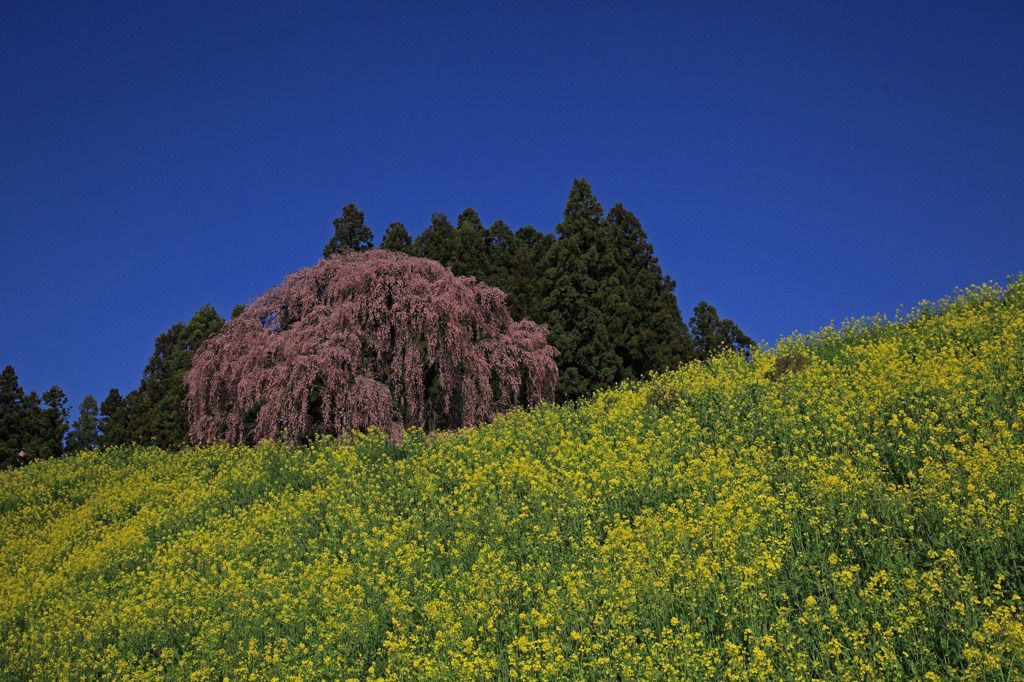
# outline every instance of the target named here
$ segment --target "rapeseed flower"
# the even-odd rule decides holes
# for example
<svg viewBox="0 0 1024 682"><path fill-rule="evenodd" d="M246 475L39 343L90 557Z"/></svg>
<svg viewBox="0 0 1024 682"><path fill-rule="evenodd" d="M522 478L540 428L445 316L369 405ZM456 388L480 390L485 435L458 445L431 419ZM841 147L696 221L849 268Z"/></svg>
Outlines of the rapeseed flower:
<svg viewBox="0 0 1024 682"><path fill-rule="evenodd" d="M254 447L207 446L173 454L146 447L122 448L45 462L0 477L0 679L565 679L736 680L1013 679L1024 677L1024 533L1024 287L979 286L899 318L863 320L788 339L748 357L726 355L600 392L584 403L514 411L483 427L432 436L410 429L399 446L378 431L296 447L266 442ZM779 356L806 357L784 373L774 371Z"/></svg>

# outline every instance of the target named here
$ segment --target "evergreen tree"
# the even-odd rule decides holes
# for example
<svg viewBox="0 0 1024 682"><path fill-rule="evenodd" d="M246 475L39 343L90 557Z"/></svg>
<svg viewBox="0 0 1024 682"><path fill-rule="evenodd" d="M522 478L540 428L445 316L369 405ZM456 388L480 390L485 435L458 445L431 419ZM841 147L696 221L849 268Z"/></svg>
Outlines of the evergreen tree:
<svg viewBox="0 0 1024 682"><path fill-rule="evenodd" d="M515 235L511 228L501 220L497 220L489 228L485 230L484 239L486 258L488 269L486 282L503 290L509 298L510 313L512 305L510 289L511 279L510 269L515 241ZM516 319L520 319L513 314Z"/></svg>
<svg viewBox="0 0 1024 682"><path fill-rule="evenodd" d="M545 269L549 251L556 242L555 235L542 233L528 225L518 229L509 248L509 260L506 292L508 296L510 313L517 319L529 318L541 322L546 318L542 304L545 298L548 284L545 278Z"/></svg>
<svg viewBox="0 0 1024 682"><path fill-rule="evenodd" d="M95 398L91 395L86 395L79 407L79 417L75 420L67 437L66 451L71 454L96 448L100 444L99 423L99 409Z"/></svg>
<svg viewBox="0 0 1024 682"><path fill-rule="evenodd" d="M381 248L405 253L411 255L413 250L413 241L407 230L401 222L392 222L386 231L382 240Z"/></svg>
<svg viewBox="0 0 1024 682"><path fill-rule="evenodd" d="M443 212L436 212L432 214L430 225L413 241L413 249L414 255L447 264L451 262L455 229L450 223Z"/></svg>
<svg viewBox="0 0 1024 682"><path fill-rule="evenodd" d="M38 451L40 445L44 428L43 421L43 412L40 398L34 390L25 394L22 405L21 443L20 447L25 450L29 458L33 460L40 458Z"/></svg>
<svg viewBox="0 0 1024 682"><path fill-rule="evenodd" d="M237 303L233 308L229 319L233 320L243 313L245 310L245 304Z"/></svg>
<svg viewBox="0 0 1024 682"><path fill-rule="evenodd" d="M65 436L68 431L68 418L67 397L59 386L55 385L43 393L42 401L46 406L37 416L38 429L37 437L33 446L33 455L37 458L48 458L61 456L64 452L64 442Z"/></svg>
<svg viewBox="0 0 1024 682"><path fill-rule="evenodd" d="M184 329L184 323L179 321L156 339L154 345L154 352L148 361L138 388L130 393L128 399L132 404L129 438L135 442L148 444L167 439L162 426L168 421L159 412L159 407L171 384L172 377L175 372L175 355L180 346L180 337Z"/></svg>
<svg viewBox="0 0 1024 682"><path fill-rule="evenodd" d="M24 449L29 459L34 460L60 456L64 450L64 438L67 428L68 411L66 405L67 399L60 387L55 385L45 392L41 400L35 390L25 394L19 383L13 367L9 365L0 374L0 468L5 468L11 464L18 451Z"/></svg>
<svg viewBox="0 0 1024 682"><path fill-rule="evenodd" d="M188 441L188 418L184 402L185 392L182 382L185 373L190 369L192 356L203 342L222 328L224 321L210 304L205 304L186 325L180 321L156 339L152 355L145 369L139 388L128 396L130 423L127 436L130 440L139 443L150 443L166 449L178 449Z"/></svg>
<svg viewBox="0 0 1024 682"><path fill-rule="evenodd" d="M225 321L216 311L213 306L207 303L196 312L185 327L181 338L183 349L193 355L209 337L217 333L223 328Z"/></svg>
<svg viewBox="0 0 1024 682"><path fill-rule="evenodd" d="M336 218L333 222L335 233L323 250L323 258L349 250L356 251L368 250L373 248L373 233L364 223L364 213L358 210L353 202L343 208L342 216Z"/></svg>
<svg viewBox="0 0 1024 682"><path fill-rule="evenodd" d="M716 309L705 301L701 301L693 310L694 314L689 321L690 329L693 339L694 350L696 359L703 361L723 350L728 349L749 354L749 350L756 345L731 319L720 319Z"/></svg>
<svg viewBox="0 0 1024 682"><path fill-rule="evenodd" d="M445 266L450 268L454 274L462 276L471 276L482 282L493 284L487 250L487 233L476 211L467 207L459 217L456 228L451 240L451 250L448 262L442 261Z"/></svg>
<svg viewBox="0 0 1024 682"><path fill-rule="evenodd" d="M128 433L130 418L127 401L121 396L119 388L111 388L107 396L100 404L99 412L100 416L99 427L101 434L98 442L101 447L107 448L125 444L129 442Z"/></svg>
<svg viewBox="0 0 1024 682"><path fill-rule="evenodd" d="M692 341L683 320L674 294L675 282L663 273L638 219L618 202L608 213L607 221L617 266L612 280L613 284L609 300L613 304L608 316L613 346L623 361L623 370L620 379L638 378L648 372L674 367L693 358Z"/></svg>
<svg viewBox="0 0 1024 682"><path fill-rule="evenodd" d="M25 394L20 386L13 366L7 365L0 374L0 468L5 469L12 465L18 452L23 446L23 438L25 429L26 415L24 408Z"/></svg>
<svg viewBox="0 0 1024 682"><path fill-rule="evenodd" d="M609 234L603 219L603 210L585 179L581 178L574 181L563 215L564 219L556 228L558 239L548 252L546 262L547 292L542 304L542 321L550 325L549 341L561 352L557 359L560 372L556 393L562 399L576 399L612 383L621 372L622 362L614 350L605 310L609 293L609 280L615 269Z"/></svg>

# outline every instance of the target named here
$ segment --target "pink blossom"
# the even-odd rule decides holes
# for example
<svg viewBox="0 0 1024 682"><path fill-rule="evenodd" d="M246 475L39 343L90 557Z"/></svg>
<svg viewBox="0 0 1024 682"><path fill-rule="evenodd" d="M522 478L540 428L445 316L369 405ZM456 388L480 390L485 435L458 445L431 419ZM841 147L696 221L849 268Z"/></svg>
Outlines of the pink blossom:
<svg viewBox="0 0 1024 682"><path fill-rule="evenodd" d="M199 349L185 378L191 441L251 442L266 438L307 438L319 433L336 435L375 426L399 439L405 427L416 426L429 430L467 426L487 420L516 405L535 404L552 396L558 374L554 358L558 351L546 342L547 328L528 320L515 322L508 313L503 291L464 277L457 277L437 262L386 250L342 253L294 273L253 302Z"/></svg>

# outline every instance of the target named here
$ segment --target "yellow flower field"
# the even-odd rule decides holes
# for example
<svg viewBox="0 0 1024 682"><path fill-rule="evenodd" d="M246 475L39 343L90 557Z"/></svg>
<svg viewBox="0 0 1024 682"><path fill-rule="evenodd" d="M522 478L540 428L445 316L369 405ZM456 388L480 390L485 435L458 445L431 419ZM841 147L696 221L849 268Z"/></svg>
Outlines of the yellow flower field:
<svg viewBox="0 0 1024 682"><path fill-rule="evenodd" d="M1015 680L1024 678L1024 282L979 286L892 322L879 317L784 340L748 359L731 354L600 393L585 403L512 413L487 426L433 437L410 431L399 446L374 433L297 448L267 442L253 448L218 445L171 453L144 447L87 453L73 459L44 461L0 476L0 679L7 680L478 680L636 679L655 680Z"/></svg>

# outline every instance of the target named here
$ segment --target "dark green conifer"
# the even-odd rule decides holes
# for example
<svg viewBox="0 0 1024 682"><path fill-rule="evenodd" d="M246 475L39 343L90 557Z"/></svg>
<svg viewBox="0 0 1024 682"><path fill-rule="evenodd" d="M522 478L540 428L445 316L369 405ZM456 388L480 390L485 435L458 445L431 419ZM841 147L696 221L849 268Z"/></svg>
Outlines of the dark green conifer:
<svg viewBox="0 0 1024 682"><path fill-rule="evenodd" d="M508 303L511 308L510 287L510 269L515 239L515 234L509 226L499 219L486 229L484 234L485 256L488 268L486 283L501 289L506 293ZM513 313L514 319L521 319Z"/></svg>
<svg viewBox="0 0 1024 682"><path fill-rule="evenodd" d="M413 255L413 240L404 226L401 222L392 222L385 233L382 241L381 248Z"/></svg>
<svg viewBox="0 0 1024 682"><path fill-rule="evenodd" d="M44 393L41 400L35 390L26 394L20 386L14 368L9 365L0 374L0 468L5 468L11 464L18 451L23 449L30 460L45 459L62 455L64 451L64 437L68 428L67 398L59 386L54 385Z"/></svg>
<svg viewBox="0 0 1024 682"><path fill-rule="evenodd" d="M373 248L373 233L364 223L364 213L358 210L353 202L343 208L342 216L336 218L333 222L335 234L325 247L323 253L324 258L346 250L361 251Z"/></svg>
<svg viewBox="0 0 1024 682"><path fill-rule="evenodd" d="M188 324L178 322L156 340L153 354L148 362L138 389L128 395L129 426L127 435L129 440L140 443L153 444L166 449L179 449L187 442L188 434L187 414L184 402L185 396L182 380L191 365L192 355L205 340L221 329L225 322L210 304L206 304L193 316Z"/></svg>
<svg viewBox="0 0 1024 682"><path fill-rule="evenodd" d="M617 265L609 298L612 305L608 312L610 330L615 351L624 360L621 379L638 378L651 371L667 369L693 358L692 341L683 320L674 294L675 282L663 273L638 219L618 202L608 213L607 221Z"/></svg>
<svg viewBox="0 0 1024 682"><path fill-rule="evenodd" d="M34 390L25 394L22 404L21 446L32 460L38 459L37 452L44 428L43 423L43 412L40 398Z"/></svg>
<svg viewBox="0 0 1024 682"><path fill-rule="evenodd" d="M702 300L693 310L694 314L689 321L690 330L693 338L693 343L696 360L705 360L717 353L727 349L747 353L756 344L730 319L720 319L715 307Z"/></svg>
<svg viewBox="0 0 1024 682"><path fill-rule="evenodd" d="M509 247L507 285L506 291L510 313L516 319L527 318L541 323L545 323L545 314L542 306L548 285L545 278L547 254L556 241L555 236L551 234L543 234L528 224L518 229Z"/></svg>
<svg viewBox="0 0 1024 682"><path fill-rule="evenodd" d="M460 214L455 231L451 239L451 250L448 262L441 262L457 275L474 277L478 280L492 285L493 280L487 250L487 232L483 226L477 213L473 208L467 208Z"/></svg>
<svg viewBox="0 0 1024 682"><path fill-rule="evenodd" d="M603 210L585 179L581 178L574 181L563 215L564 219L556 228L558 239L548 252L546 262L546 295L541 305L543 321L550 325L549 342L559 350L558 362L560 375L556 393L560 399L576 399L612 383L620 373L623 362L614 351L606 313L609 280L615 269L609 234L603 219Z"/></svg>
<svg viewBox="0 0 1024 682"><path fill-rule="evenodd" d="M111 447L129 443L128 432L130 418L127 401L121 396L119 389L115 387L110 389L107 396L100 404L99 412L100 416L99 425L101 433L98 444L102 447Z"/></svg>
<svg viewBox="0 0 1024 682"><path fill-rule="evenodd" d="M432 214L430 225L413 241L413 255L430 259L446 264L451 262L455 229L450 223L443 212L436 212Z"/></svg>
<svg viewBox="0 0 1024 682"><path fill-rule="evenodd" d="M64 452L64 442L68 427L69 412L67 406L67 397L59 386L55 385L42 394L42 402L46 406L39 415L39 428L33 455L38 458L60 457Z"/></svg>
<svg viewBox="0 0 1024 682"><path fill-rule="evenodd" d="M18 452L23 446L23 439L25 430L26 414L24 407L25 394L19 384L18 378L12 365L7 365L0 374L0 469L5 469L12 465Z"/></svg>
<svg viewBox="0 0 1024 682"><path fill-rule="evenodd" d="M180 339L185 326L180 320L154 341L154 352L148 361L138 388L130 393L128 399L132 406L129 439L135 442L149 444L159 444L169 441L174 431L173 427L167 428L175 421L174 416L161 412L162 408L170 407L164 400L171 388L172 378L181 364L180 356L176 359L177 353L181 347Z"/></svg>
<svg viewBox="0 0 1024 682"><path fill-rule="evenodd" d="M100 442L99 423L99 409L95 398L91 395L86 395L79 407L79 415L72 425L67 437L66 452L73 454L98 447Z"/></svg>

